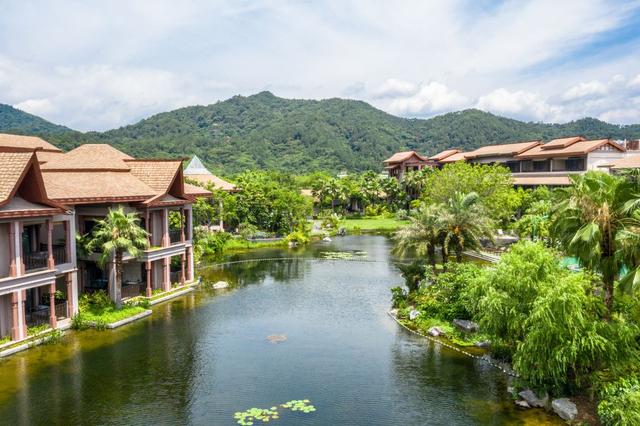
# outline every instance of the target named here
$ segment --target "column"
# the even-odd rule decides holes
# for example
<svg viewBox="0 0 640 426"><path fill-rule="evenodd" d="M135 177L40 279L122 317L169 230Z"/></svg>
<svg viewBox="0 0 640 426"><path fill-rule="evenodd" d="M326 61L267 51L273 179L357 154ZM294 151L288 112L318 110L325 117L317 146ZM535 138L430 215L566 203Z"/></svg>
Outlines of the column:
<svg viewBox="0 0 640 426"><path fill-rule="evenodd" d="M167 247L170 245L168 219L168 210L169 209L166 208L162 209L162 245L163 247Z"/></svg>
<svg viewBox="0 0 640 426"><path fill-rule="evenodd" d="M12 340L16 341L21 340L25 337L25 332L23 328L24 321L24 311L21 307L21 291L16 291L11 294L12 322Z"/></svg>
<svg viewBox="0 0 640 426"><path fill-rule="evenodd" d="M186 250L186 254L188 265L187 263L186 276L186 280L191 282L194 278L193 252L192 247L187 247Z"/></svg>
<svg viewBox="0 0 640 426"><path fill-rule="evenodd" d="M180 210L181 229L180 227L181 234L180 236L181 240L181 244L185 242L185 211L184 207L181 207Z"/></svg>
<svg viewBox="0 0 640 426"><path fill-rule="evenodd" d="M170 275L170 258L164 258L163 261L163 290L168 292L171 288Z"/></svg>
<svg viewBox="0 0 640 426"><path fill-rule="evenodd" d="M14 222L9 222L9 257L10 261L9 272L9 276L13 277L17 276L16 250L16 227Z"/></svg>
<svg viewBox="0 0 640 426"><path fill-rule="evenodd" d="M23 276L26 272L23 255L22 240L22 235L24 228L23 223L19 222L15 224L17 225L15 240L16 238L16 249L14 254L17 260L16 264L17 266L18 274L16 275Z"/></svg>
<svg viewBox="0 0 640 426"><path fill-rule="evenodd" d="M74 316L73 284L72 273L67 273L65 277L66 281L67 305L67 317L70 318Z"/></svg>
<svg viewBox="0 0 640 426"><path fill-rule="evenodd" d="M150 217L149 210L147 207L145 210L145 226L147 233L147 245L150 246L151 246L150 236L151 234L150 221Z"/></svg>
<svg viewBox="0 0 640 426"><path fill-rule="evenodd" d="M65 240L65 256L66 258L64 263L72 262L71 246L75 243L72 239L73 237L71 231L71 224L69 220L63 221Z"/></svg>
<svg viewBox="0 0 640 426"><path fill-rule="evenodd" d="M223 201L221 197L219 200L219 227L221 232L224 231L223 212Z"/></svg>
<svg viewBox="0 0 640 426"><path fill-rule="evenodd" d="M152 265L151 261L147 261L145 264L146 272L146 297L151 297L152 295L152 280L153 276Z"/></svg>
<svg viewBox="0 0 640 426"><path fill-rule="evenodd" d="M183 252L181 256L181 284L184 285L186 281L185 269L186 263L186 252Z"/></svg>
<svg viewBox="0 0 640 426"><path fill-rule="evenodd" d="M57 328L57 318L55 310L55 293L56 289L55 280L54 282L50 284L49 288L50 296L49 300L50 306L50 322L51 328Z"/></svg>
<svg viewBox="0 0 640 426"><path fill-rule="evenodd" d="M52 270L55 269L55 264L53 256L52 238L53 226L53 222L50 218L46 220L47 232L47 238L48 260L48 269Z"/></svg>
<svg viewBox="0 0 640 426"><path fill-rule="evenodd" d="M187 239L191 241L192 239L193 241L193 234L192 213L192 209L190 208L186 210L187 217L186 221L187 231L188 229L187 235Z"/></svg>

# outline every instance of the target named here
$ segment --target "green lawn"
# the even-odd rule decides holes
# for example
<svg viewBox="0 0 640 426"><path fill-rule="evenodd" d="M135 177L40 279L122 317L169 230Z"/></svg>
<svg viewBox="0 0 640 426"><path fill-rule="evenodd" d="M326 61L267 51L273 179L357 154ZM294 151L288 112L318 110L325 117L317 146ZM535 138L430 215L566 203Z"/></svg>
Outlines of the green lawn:
<svg viewBox="0 0 640 426"><path fill-rule="evenodd" d="M125 305L120 309L116 309L111 306L103 308L93 308L82 310L82 308L78 316L77 320L80 323L94 323L99 328L108 324L113 323L138 314L143 312L147 309L141 306L129 306Z"/></svg>
<svg viewBox="0 0 640 426"><path fill-rule="evenodd" d="M405 220L403 221L392 218L388 218L380 216L378 217L354 218L348 218L341 221L339 226L344 226L347 231L351 231L359 229L363 231L367 231L384 230L389 231L396 230L408 224L410 222Z"/></svg>

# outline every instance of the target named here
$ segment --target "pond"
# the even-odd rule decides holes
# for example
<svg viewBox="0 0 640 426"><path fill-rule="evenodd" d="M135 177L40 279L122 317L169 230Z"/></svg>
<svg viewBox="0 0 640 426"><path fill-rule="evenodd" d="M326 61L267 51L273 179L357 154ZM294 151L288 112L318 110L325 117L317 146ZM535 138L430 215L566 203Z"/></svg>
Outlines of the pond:
<svg viewBox="0 0 640 426"><path fill-rule="evenodd" d="M389 289L402 281L390 254L390 242L385 236L352 236L298 250L266 249L232 256L229 260L241 261L224 267L207 267L200 270L206 281L228 280L234 288L220 291L202 289L155 308L152 317L113 331L88 331L68 333L60 343L38 347L0 361L0 424L95 425L131 424L233 425L235 412L277 406L279 417L269 422L278 425L410 425L417 424L460 425L487 424L552 424L560 423L540 410L516 411L506 392L506 377L485 363L467 357L401 329L386 313L389 307ZM317 411L306 413L278 407L287 401L308 399ZM251 258L282 258L278 260L241 262ZM349 252L346 257L325 252Z"/></svg>

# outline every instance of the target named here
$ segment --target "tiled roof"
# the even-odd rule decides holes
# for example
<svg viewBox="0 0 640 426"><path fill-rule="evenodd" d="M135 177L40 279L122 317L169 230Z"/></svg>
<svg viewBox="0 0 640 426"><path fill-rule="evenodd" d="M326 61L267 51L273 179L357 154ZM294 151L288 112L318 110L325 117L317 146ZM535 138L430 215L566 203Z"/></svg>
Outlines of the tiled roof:
<svg viewBox="0 0 640 426"><path fill-rule="evenodd" d="M445 158L452 155L457 153L461 151L457 149L449 149L441 152L433 156L429 157L430 160L440 161Z"/></svg>
<svg viewBox="0 0 640 426"><path fill-rule="evenodd" d="M517 177L513 177L513 181L514 185L519 185L530 186L535 185L556 186L569 185L570 181L569 177L565 176L550 176L528 177L519 177L515 176Z"/></svg>
<svg viewBox="0 0 640 426"><path fill-rule="evenodd" d="M34 154L31 152L0 152L0 204L7 203L9 199L24 173L26 168Z"/></svg>
<svg viewBox="0 0 640 426"><path fill-rule="evenodd" d="M157 191L147 185L128 171L114 171L106 170L84 171L48 171L44 170L43 176L49 198L63 202L75 203L109 201L142 201L157 195Z"/></svg>
<svg viewBox="0 0 640 426"><path fill-rule="evenodd" d="M169 190L171 184L182 166L182 160L127 160L126 163L130 168L132 174L157 192L164 194Z"/></svg>
<svg viewBox="0 0 640 426"><path fill-rule="evenodd" d="M463 152L459 152L452 155L448 156L438 162L442 163L449 163L466 160L466 156L468 153Z"/></svg>
<svg viewBox="0 0 640 426"><path fill-rule="evenodd" d="M185 193L187 196L194 197L207 197L212 195L213 194L209 191L201 187L187 183L184 184Z"/></svg>
<svg viewBox="0 0 640 426"><path fill-rule="evenodd" d="M521 159L548 158L557 157L566 157L584 155L605 145L609 145L614 149L615 149L624 153L625 149L609 139L601 139L597 140L584 140L572 143L564 148L550 149L543 149L543 146L537 146L516 156L516 158Z"/></svg>
<svg viewBox="0 0 640 426"><path fill-rule="evenodd" d="M54 152L61 152L61 150L48 142L38 137L7 134L0 133L0 147L14 148L39 149Z"/></svg>
<svg viewBox="0 0 640 426"><path fill-rule="evenodd" d="M579 136L570 137L555 139L548 142L541 148L544 149L554 149L565 148L570 145L577 142L587 140L583 137Z"/></svg>
<svg viewBox="0 0 640 426"><path fill-rule="evenodd" d="M37 150L36 152L36 156L39 163L42 164L59 158L65 154L62 152L45 151L41 150Z"/></svg>
<svg viewBox="0 0 640 426"><path fill-rule="evenodd" d="M79 170L121 170L126 171L131 168L123 161L133 158L107 144L85 144L74 149L43 164L42 170L58 170L62 171Z"/></svg>
<svg viewBox="0 0 640 426"><path fill-rule="evenodd" d="M201 175L185 175L185 177L192 180L204 185L212 184L214 189L219 189L225 191L236 191L237 189L236 185L226 181L212 174L205 174Z"/></svg>
<svg viewBox="0 0 640 426"><path fill-rule="evenodd" d="M621 169L636 168L640 168L640 155L638 156L634 156L623 158L616 160L611 163L611 169Z"/></svg>
<svg viewBox="0 0 640 426"><path fill-rule="evenodd" d="M428 160L417 153L418 152L412 151L407 151L403 152L399 152L394 154L389 158L385 160L384 159L384 163L396 163L404 161L412 157L412 156L416 156L421 160L425 161Z"/></svg>
<svg viewBox="0 0 640 426"><path fill-rule="evenodd" d="M469 153L464 157L468 158L474 158L492 156L510 156L519 154L539 145L541 145L541 141L526 141L528 142L523 142L508 144L490 145L481 147Z"/></svg>

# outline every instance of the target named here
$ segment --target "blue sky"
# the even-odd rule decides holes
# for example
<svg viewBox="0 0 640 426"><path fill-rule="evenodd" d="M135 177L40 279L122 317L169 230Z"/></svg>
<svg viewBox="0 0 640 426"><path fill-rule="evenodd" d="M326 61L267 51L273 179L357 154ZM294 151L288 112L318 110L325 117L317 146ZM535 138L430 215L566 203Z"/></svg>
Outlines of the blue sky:
<svg viewBox="0 0 640 426"><path fill-rule="evenodd" d="M202 0L54 1L0 1L0 101L79 130L103 130L133 123L152 114L192 104L209 104L237 94L248 95L267 89L282 97L313 98L347 97L364 100L392 114L409 117L425 117L472 107L523 120L561 122L589 116L616 123L640 123L640 1L565 0L519 1L376 1L372 0L312 1L206 1Z"/></svg>

